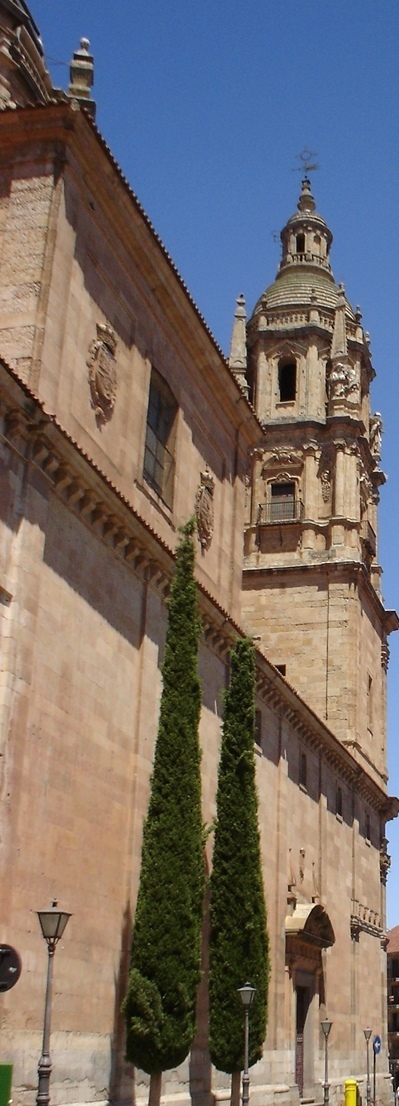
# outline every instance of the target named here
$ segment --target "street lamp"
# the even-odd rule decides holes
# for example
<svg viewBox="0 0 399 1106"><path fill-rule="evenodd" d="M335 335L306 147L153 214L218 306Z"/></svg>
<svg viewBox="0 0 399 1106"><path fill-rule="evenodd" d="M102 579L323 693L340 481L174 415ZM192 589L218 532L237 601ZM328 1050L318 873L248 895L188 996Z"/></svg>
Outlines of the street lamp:
<svg viewBox="0 0 399 1106"><path fill-rule="evenodd" d="M48 961L44 1019L42 1051L38 1066L38 1091L36 1100L37 1106L49 1106L50 1098L49 1089L51 1072L52 1068L49 1049L51 1025L51 1010L53 959L56 945L63 934L71 914L59 910L55 899L50 909L36 912L38 917L42 933L47 943L48 951Z"/></svg>
<svg viewBox="0 0 399 1106"><path fill-rule="evenodd" d="M366 1095L366 1102L367 1106L370 1106L371 1102L371 1094L370 1073L369 1050L369 1044L372 1031L369 1027L364 1030L364 1036L366 1041L367 1053L367 1072Z"/></svg>
<svg viewBox="0 0 399 1106"><path fill-rule="evenodd" d="M249 1073L248 1069L249 1063L249 1010L255 997L256 989L247 982L244 987L237 989L244 1007L245 1017L245 1031L244 1054L244 1070L242 1080L242 1106L248 1106L249 1102Z"/></svg>
<svg viewBox="0 0 399 1106"><path fill-rule="evenodd" d="M325 1060L324 1083L324 1106L329 1106L329 1091L330 1085L328 1081L328 1037L333 1023L326 1019L321 1021L321 1027L324 1035L325 1045Z"/></svg>

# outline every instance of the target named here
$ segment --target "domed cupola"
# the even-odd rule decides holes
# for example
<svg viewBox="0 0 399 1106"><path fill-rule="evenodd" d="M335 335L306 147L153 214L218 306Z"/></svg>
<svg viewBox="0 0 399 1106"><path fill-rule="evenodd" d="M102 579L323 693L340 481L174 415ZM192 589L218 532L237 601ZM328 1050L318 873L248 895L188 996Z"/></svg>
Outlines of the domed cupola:
<svg viewBox="0 0 399 1106"><path fill-rule="evenodd" d="M282 257L275 280L261 295L247 323L243 297L237 305L230 356L230 366L242 388L248 391L259 417L265 424L271 421L314 420L321 422L343 410L352 417L362 419L367 426L369 414L369 385L373 375L367 338L363 331L360 312L355 313L346 297L344 286L335 282L330 263L330 249L333 237L325 220L317 211L309 180L306 175L302 185L296 212L289 218L281 233Z"/></svg>
<svg viewBox="0 0 399 1106"><path fill-rule="evenodd" d="M297 206L298 210L290 218L281 233L283 252L280 271L288 265L310 265L322 268L330 273L329 252L333 237L325 221L316 211L315 201L311 192L310 181L306 177L302 183L302 190Z"/></svg>
<svg viewBox="0 0 399 1106"><path fill-rule="evenodd" d="M335 311L342 289L335 284L330 263L330 249L333 237L324 219L316 210L309 180L305 176L297 206L298 210L290 218L281 233L282 257L275 280L262 294L255 307L249 325L250 334L260 325L259 316L268 315L270 325L274 325L275 314L280 319L282 313L295 326L309 318L316 305L323 313ZM346 317L355 323L355 313L345 296Z"/></svg>

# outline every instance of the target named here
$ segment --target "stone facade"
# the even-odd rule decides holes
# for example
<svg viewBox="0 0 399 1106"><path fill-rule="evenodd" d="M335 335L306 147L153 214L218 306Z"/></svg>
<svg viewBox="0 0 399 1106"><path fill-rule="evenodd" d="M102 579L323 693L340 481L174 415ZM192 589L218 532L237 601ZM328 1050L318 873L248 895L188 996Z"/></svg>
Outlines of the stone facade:
<svg viewBox="0 0 399 1106"><path fill-rule="evenodd" d="M81 103L90 100L91 59L85 42L75 56L69 98L46 84L46 94L24 81L21 66L7 70L14 107L0 113L1 184L0 197L0 636L2 659L0 682L2 905L0 938L20 951L24 968L16 988L1 997L2 1057L14 1061L13 1100L30 1106L34 1099L42 1027L46 952L33 911L55 898L73 914L56 956L52 1044L52 1101L56 1104L145 1101L147 1078L124 1065L121 1000L124 995L159 704L168 593L179 526L195 512L198 520L197 574L203 629L199 661L203 692L201 726L204 822L214 819L223 690L229 681L229 650L238 633L254 632L257 646L256 753L263 863L272 959L269 1022L263 1059L252 1072L253 1105L321 1098L324 1050L319 1017L329 1015L332 1096L340 1102L345 1076L365 1077L364 1027L369 1021L383 1038L379 1093L388 1094L385 930L386 824L399 807L386 791L385 684L388 634L397 618L382 608L376 550L380 423L369 418L368 388L373 373L363 329L329 272L330 235L304 184L299 213L284 229L282 275L260 301L246 329L243 296L238 302L229 364L218 348L159 239ZM177 1105L228 1100L228 1077L211 1070L207 1044L206 923L203 977L198 998L198 1031L190 1061L164 1076L164 1100ZM3 0L0 9L22 11L33 42L35 33L24 4ZM212 862L212 834L207 845L208 870Z"/></svg>

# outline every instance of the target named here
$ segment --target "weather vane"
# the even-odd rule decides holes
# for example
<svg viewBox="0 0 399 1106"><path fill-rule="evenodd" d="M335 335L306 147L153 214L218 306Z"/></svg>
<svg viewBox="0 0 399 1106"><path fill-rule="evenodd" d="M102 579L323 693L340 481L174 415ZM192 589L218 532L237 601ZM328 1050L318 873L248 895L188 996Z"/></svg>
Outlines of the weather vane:
<svg viewBox="0 0 399 1106"><path fill-rule="evenodd" d="M299 155L295 155L297 160L300 160L301 164L293 168L293 171L305 172L305 176L310 172L318 170L319 166L313 159L318 156L316 152L312 151L307 147L304 147Z"/></svg>

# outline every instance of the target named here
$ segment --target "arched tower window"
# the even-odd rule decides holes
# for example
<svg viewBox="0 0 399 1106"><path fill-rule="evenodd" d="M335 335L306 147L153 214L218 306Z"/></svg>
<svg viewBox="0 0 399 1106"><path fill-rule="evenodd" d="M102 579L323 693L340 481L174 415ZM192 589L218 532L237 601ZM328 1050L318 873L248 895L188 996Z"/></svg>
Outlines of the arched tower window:
<svg viewBox="0 0 399 1106"><path fill-rule="evenodd" d="M279 401L282 402L293 401L296 397L296 362L291 360L287 361L285 360L279 363L278 371Z"/></svg>
<svg viewBox="0 0 399 1106"><path fill-rule="evenodd" d="M305 235L302 233L296 235L296 250L298 254L303 254L305 251Z"/></svg>

